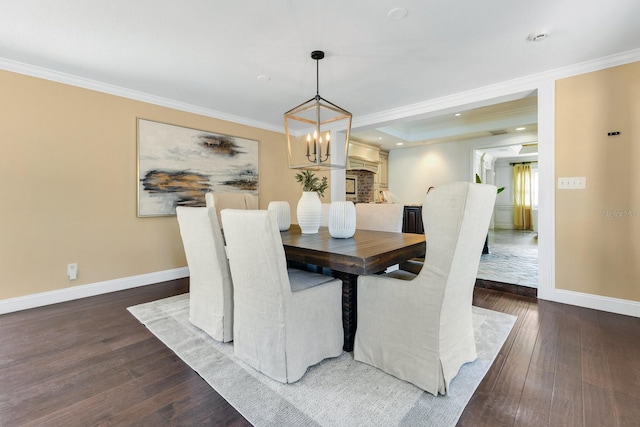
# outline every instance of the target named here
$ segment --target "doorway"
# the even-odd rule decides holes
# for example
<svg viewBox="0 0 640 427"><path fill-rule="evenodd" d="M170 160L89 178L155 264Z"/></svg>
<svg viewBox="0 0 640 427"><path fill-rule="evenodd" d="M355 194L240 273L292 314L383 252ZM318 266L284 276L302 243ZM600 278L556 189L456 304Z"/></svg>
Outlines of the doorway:
<svg viewBox="0 0 640 427"><path fill-rule="evenodd" d="M537 141L499 146L473 148L473 176L477 174L481 181L505 188L497 196L489 232L489 253L482 255L478 272L478 279L533 288L538 287L538 262L537 215L539 206L538 193L538 159ZM531 226L524 230L518 229L514 226L513 215L514 201L513 166L519 163L531 164L531 206L533 219Z"/></svg>

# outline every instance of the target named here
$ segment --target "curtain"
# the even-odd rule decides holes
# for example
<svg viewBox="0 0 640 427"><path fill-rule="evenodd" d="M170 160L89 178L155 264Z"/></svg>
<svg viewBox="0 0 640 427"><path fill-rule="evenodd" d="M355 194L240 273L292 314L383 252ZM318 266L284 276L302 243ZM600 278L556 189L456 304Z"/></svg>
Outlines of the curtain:
<svg viewBox="0 0 640 427"><path fill-rule="evenodd" d="M513 169L514 209L513 207L514 221L514 225L516 229L528 230L532 230L532 177L530 164L514 164Z"/></svg>

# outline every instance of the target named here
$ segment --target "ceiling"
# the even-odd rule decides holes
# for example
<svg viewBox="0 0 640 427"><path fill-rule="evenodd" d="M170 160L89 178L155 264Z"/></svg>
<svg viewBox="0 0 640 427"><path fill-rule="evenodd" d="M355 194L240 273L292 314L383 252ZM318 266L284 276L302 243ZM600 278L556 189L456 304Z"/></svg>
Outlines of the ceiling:
<svg viewBox="0 0 640 427"><path fill-rule="evenodd" d="M324 0L320 1L126 0L3 0L0 4L0 68L21 64L53 71L197 108L204 113L282 132L284 112L316 95L316 63L310 57L311 50L324 50L327 56L320 62L319 87L321 96L353 113L356 126L359 119L433 99L640 48L640 2L636 0L610 0L605 4L591 0L544 0L517 2L510 0L455 0L426 2L422 0ZM485 112L470 111L455 119L450 116L387 123L371 138L388 137L389 141L377 140L385 149L394 148L398 138L415 144L421 141L456 137L453 132L479 133L535 124L531 117L530 105L512 105L523 114L520 124L509 106L499 111L485 111L489 117L502 117L488 128L471 117ZM354 135L365 140L370 129L354 129ZM545 40L532 42L529 35L547 33Z"/></svg>
<svg viewBox="0 0 640 427"><path fill-rule="evenodd" d="M351 135L353 139L380 146L387 150L410 147L418 145L430 144L509 134L516 134L524 132L537 132L537 96L529 96L517 100L498 103L482 107L468 109L461 107L454 112L433 115L427 118L397 120L392 123L353 131ZM495 153L497 157L503 157L507 154L503 151Z"/></svg>
<svg viewBox="0 0 640 427"><path fill-rule="evenodd" d="M525 161L537 161L538 157L538 143L526 143L524 144L516 144L487 148L479 148L477 151L491 155L495 159L499 159L526 158Z"/></svg>

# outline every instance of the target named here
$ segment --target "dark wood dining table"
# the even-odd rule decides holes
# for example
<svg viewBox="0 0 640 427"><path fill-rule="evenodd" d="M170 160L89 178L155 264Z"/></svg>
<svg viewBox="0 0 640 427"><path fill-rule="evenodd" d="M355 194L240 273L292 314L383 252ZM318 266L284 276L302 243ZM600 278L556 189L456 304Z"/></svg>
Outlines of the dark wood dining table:
<svg viewBox="0 0 640 427"><path fill-rule="evenodd" d="M328 268L333 276L341 280L343 284L342 299L342 307L344 338L343 350L351 352L353 348L357 323L357 276L379 273L389 267L411 258L424 256L426 248L425 236L421 234L400 233L366 230L356 230L353 237L345 239L332 238L326 227L320 227L318 234L302 234L298 225L291 225L289 230L280 232L287 260L302 264Z"/></svg>

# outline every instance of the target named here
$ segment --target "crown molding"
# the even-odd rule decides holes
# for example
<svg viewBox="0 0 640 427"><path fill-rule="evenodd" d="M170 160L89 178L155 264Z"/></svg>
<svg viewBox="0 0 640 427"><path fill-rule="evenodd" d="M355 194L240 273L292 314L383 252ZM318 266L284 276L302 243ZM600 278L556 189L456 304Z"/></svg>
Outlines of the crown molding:
<svg viewBox="0 0 640 427"><path fill-rule="evenodd" d="M234 115L189 104L109 84L77 76L2 58L0 58L0 69L34 77L104 93L156 105L226 121L280 133L284 133L284 128Z"/></svg>
<svg viewBox="0 0 640 427"><path fill-rule="evenodd" d="M357 128L376 125L380 126L393 121L413 117L427 116L431 113L445 114L448 110L453 111L461 105L469 106L473 108L496 103L495 99L500 99L500 102L512 101L530 95L546 82L560 79L634 62L640 61L640 48L629 51L535 74L482 87L437 98L401 107L354 118L352 127Z"/></svg>
<svg viewBox="0 0 640 427"><path fill-rule="evenodd" d="M424 115L430 113L456 108L460 106L476 103L478 107L494 103L496 99L502 98L502 102L518 99L533 93L542 82L564 78L625 64L640 60L640 48L629 51L531 75L425 101L368 115L353 118L352 128L383 124L395 120ZM284 127L274 125L161 97L77 76L2 58L0 58L0 69L109 94L226 121L284 134Z"/></svg>

